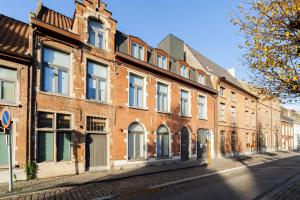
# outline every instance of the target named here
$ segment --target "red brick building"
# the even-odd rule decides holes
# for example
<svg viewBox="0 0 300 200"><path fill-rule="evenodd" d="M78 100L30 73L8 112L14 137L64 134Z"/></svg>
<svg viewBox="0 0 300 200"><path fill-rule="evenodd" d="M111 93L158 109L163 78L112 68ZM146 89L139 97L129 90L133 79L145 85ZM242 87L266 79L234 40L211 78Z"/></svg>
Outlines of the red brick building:
<svg viewBox="0 0 300 200"><path fill-rule="evenodd" d="M17 179L22 179L26 178L23 168L26 164L28 143L28 126L30 121L29 117L30 109L29 100L30 96L29 85L30 81L29 80L31 68L31 61L32 59L29 50L29 25L15 20L3 15L0 15L0 25L1 23L0 35L0 109L9 108L12 115L12 123L7 131L10 133L12 142L12 162L14 169L14 173ZM8 159L7 138L8 136L4 134L4 130L0 129L0 182L6 182L8 176L7 169Z"/></svg>

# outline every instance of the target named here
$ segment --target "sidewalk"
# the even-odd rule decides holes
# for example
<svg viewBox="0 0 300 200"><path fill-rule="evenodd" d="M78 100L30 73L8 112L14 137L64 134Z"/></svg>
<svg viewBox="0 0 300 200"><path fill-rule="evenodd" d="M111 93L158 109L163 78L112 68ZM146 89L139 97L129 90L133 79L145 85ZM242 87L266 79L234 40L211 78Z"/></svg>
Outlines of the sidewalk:
<svg viewBox="0 0 300 200"><path fill-rule="evenodd" d="M200 163L198 161L180 162L172 165L158 166L153 166L136 169L115 171L99 172L88 172L84 174L60 177L26 181L14 182L14 192L10 193L6 192L7 188L7 184L0 184L0 198L7 196L16 195L58 188L70 188L89 184L92 185L93 183L102 184L108 187L109 183L113 185L120 182L114 180L123 180L127 178L137 177L145 175L145 176L150 175L151 177L156 175L160 178L155 180L157 184L165 182L164 178L161 174L165 175L167 173L174 173L177 175L171 178L178 180L189 175L187 170L180 175L179 171L184 169L191 168L191 171L197 168L197 174L207 174L224 170L256 164L268 162L300 154L292 152L275 152L277 153L263 154L257 154L250 157L242 157L238 160L229 158L227 159L221 158L212 160L210 165L200 167ZM114 187L106 189L106 192L110 194L116 192ZM147 181L141 180L143 182Z"/></svg>

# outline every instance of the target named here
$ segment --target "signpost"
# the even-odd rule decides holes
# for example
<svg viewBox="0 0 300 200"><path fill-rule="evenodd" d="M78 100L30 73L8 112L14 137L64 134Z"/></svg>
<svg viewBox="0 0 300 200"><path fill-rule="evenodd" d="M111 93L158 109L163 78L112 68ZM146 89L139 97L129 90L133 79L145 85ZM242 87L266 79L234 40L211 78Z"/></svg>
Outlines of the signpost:
<svg viewBox="0 0 300 200"><path fill-rule="evenodd" d="M2 126L4 129L5 134L7 134L7 141L8 153L8 157L9 177L9 191L12 191L13 187L13 183L12 168L12 160L11 143L11 130L9 127L11 123L11 113L9 109L8 108L4 108L1 113L0 117Z"/></svg>

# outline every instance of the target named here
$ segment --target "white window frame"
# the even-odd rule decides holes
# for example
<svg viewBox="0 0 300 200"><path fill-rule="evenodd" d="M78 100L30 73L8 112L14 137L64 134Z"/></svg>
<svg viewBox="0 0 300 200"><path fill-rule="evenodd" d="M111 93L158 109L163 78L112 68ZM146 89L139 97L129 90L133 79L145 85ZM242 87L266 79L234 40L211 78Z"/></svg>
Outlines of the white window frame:
<svg viewBox="0 0 300 200"><path fill-rule="evenodd" d="M157 56L157 66L163 69L167 69L167 58L166 57L159 54Z"/></svg>
<svg viewBox="0 0 300 200"><path fill-rule="evenodd" d="M197 78L197 82L203 85L207 85L205 84L205 80L206 80L204 75L199 73ZM200 79L200 77L201 77L201 78Z"/></svg>
<svg viewBox="0 0 300 200"><path fill-rule="evenodd" d="M100 102L107 103L109 98L109 90L108 92L109 86L109 66L90 59L87 59L86 62L86 99L88 100ZM90 75L88 72L88 64L89 62L94 63L100 65L104 67L106 67L106 78L104 78L100 76L94 75L90 77L94 80L96 80L96 95L95 99L89 98L88 97L88 91L89 87L88 80ZM99 81L105 81L106 86L105 89L105 98L104 100L100 100L99 97Z"/></svg>
<svg viewBox="0 0 300 200"><path fill-rule="evenodd" d="M180 77L181 76L185 78L188 78L188 70L187 66L180 64L180 71L179 69L180 73ZM185 71L182 71L183 70Z"/></svg>
<svg viewBox="0 0 300 200"><path fill-rule="evenodd" d="M180 99L179 103L180 105L180 116L187 117L191 117L191 90L183 88L180 88L180 93L179 91ZM186 115L184 114L182 114L182 101L181 92L184 91L188 93L187 102L187 111Z"/></svg>
<svg viewBox="0 0 300 200"><path fill-rule="evenodd" d="M18 86L17 88L18 80L18 70L15 68L8 67L0 65L0 68L2 68L14 71L16 72L16 79L11 79L4 77L0 77L0 103L10 103L15 104L17 101L17 90ZM2 98L2 85L4 82L13 83L14 85L14 97L12 101L7 101L3 99Z"/></svg>
<svg viewBox="0 0 300 200"><path fill-rule="evenodd" d="M128 70L128 107L132 108L143 109L148 109L147 104L147 95L148 97L147 90L147 77L146 75L132 70ZM143 86L143 106L141 107L130 106L130 76L131 74L143 78L144 81L142 82L144 83Z"/></svg>
<svg viewBox="0 0 300 200"><path fill-rule="evenodd" d="M43 45L41 49L42 60L41 63L42 67L41 68L41 85L40 87L41 91L52 94L55 94L65 96L70 96L71 90L71 86L70 75L72 71L71 67L72 65L72 54L69 52L64 51L51 46L45 45ZM46 49L46 48L51 50L53 51L57 51L68 55L69 57L69 66L60 66L55 64L49 63L44 63L44 49ZM67 71L68 75L68 84L67 88L68 90L67 94L59 93L58 90L58 74L59 70L66 71ZM45 77L44 75L45 71L45 67L51 68L54 69L55 76L54 79L54 91L46 91L45 88Z"/></svg>
<svg viewBox="0 0 300 200"><path fill-rule="evenodd" d="M106 38L105 24L98 20L90 19L89 19L87 23L88 23L88 44L92 45L96 47L104 50L106 49L107 37ZM91 27L91 29L89 24L90 22L91 21L97 22L102 25L103 28L102 29L98 29ZM90 43L90 31L93 31L95 35L95 45ZM98 35L99 33L102 34L103 39L102 44L102 45L100 48L99 43L99 39Z"/></svg>
<svg viewBox="0 0 300 200"><path fill-rule="evenodd" d="M219 121L225 121L225 116L226 108L226 104L222 102L220 102L219 107L220 105L219 114Z"/></svg>
<svg viewBox="0 0 300 200"><path fill-rule="evenodd" d="M207 96L202 94L198 94L197 99L198 114L198 118L201 120L207 120ZM200 112L199 103L199 97L205 98L204 99L204 103L203 108L204 115L203 118L200 114L201 110Z"/></svg>
<svg viewBox="0 0 300 200"><path fill-rule="evenodd" d="M170 106L171 102L170 97L170 84L166 83L162 81L158 80L156 84L156 106L157 112L166 113L170 113ZM158 105L158 97L159 99L158 92L158 86L159 84L163 85L167 87L167 110L163 111L159 110Z"/></svg>
<svg viewBox="0 0 300 200"><path fill-rule="evenodd" d="M222 86L220 86L220 90L219 93L221 97L225 97L225 92L226 88Z"/></svg>
<svg viewBox="0 0 300 200"><path fill-rule="evenodd" d="M144 46L139 44L135 42L131 42L131 56L135 58L140 60L145 61L145 48ZM133 46L136 45L136 47L137 47L135 51L133 51ZM142 49L142 52L140 52L140 49Z"/></svg>

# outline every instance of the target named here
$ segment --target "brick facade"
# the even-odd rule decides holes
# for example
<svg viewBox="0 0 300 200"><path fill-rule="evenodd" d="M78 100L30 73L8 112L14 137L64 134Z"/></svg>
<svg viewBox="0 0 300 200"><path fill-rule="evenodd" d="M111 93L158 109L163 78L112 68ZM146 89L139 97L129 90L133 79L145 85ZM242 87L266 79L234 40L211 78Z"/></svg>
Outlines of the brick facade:
<svg viewBox="0 0 300 200"><path fill-rule="evenodd" d="M17 70L17 103L12 105L1 103L1 107L9 107L13 115L14 165L22 169L28 161L38 163L38 178L82 173L88 170L106 170L166 163L173 163L182 160L200 159L205 160L225 156L235 156L256 153L260 145L267 150L275 150L280 123L280 111L279 102L262 100L241 85L237 79L215 63L200 54L175 36L169 36L155 48L151 47L140 38L117 31L117 23L101 1L95 0L75 1L75 10L73 18L71 18L45 7L39 3L35 12L31 14L30 24L26 25L28 32L26 38L27 43L19 45L27 47L20 52L26 56L27 61L20 62L0 56L0 64ZM104 77L99 77L88 70L90 62L107 72ZM158 90L160 83L167 89L166 100L158 99L160 94ZM99 26L95 33L95 41L90 40L89 32L94 29L92 22L100 23L94 26ZM67 58L62 66L57 63L56 56ZM131 79L134 75L143 83L135 86ZM158 108L163 101L167 107L162 112ZM90 90L95 93L95 97L89 97ZM131 105L133 100L136 104L137 100L141 105ZM46 55L45 50L56 53ZM161 135L161 127L165 132ZM6 49L6 44L0 49Z"/></svg>

